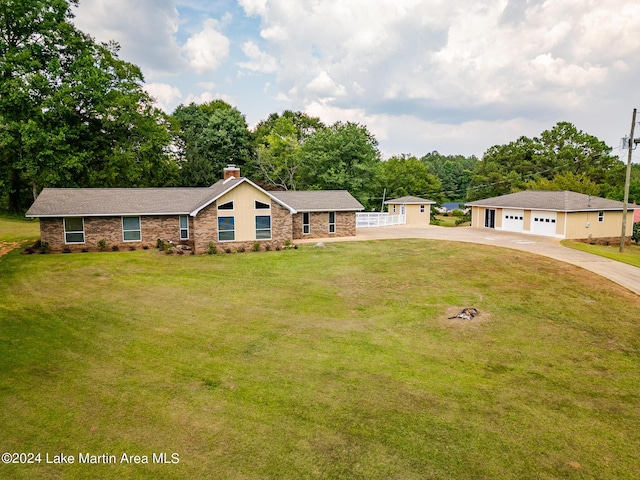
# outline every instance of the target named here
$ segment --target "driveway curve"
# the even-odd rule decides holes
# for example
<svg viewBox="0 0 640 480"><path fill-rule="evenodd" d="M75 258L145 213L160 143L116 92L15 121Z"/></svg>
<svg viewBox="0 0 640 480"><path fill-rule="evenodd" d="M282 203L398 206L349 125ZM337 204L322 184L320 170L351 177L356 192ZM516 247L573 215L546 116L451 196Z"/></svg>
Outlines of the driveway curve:
<svg viewBox="0 0 640 480"><path fill-rule="evenodd" d="M544 256L575 265L600 275L640 295L640 268L588 253L568 248L561 245L558 239L500 231L479 229L467 227L412 226L406 225L388 227L358 228L356 237L316 239L300 241L298 243L309 243L339 241L354 241L411 238L417 238L464 242L489 245L519 250Z"/></svg>

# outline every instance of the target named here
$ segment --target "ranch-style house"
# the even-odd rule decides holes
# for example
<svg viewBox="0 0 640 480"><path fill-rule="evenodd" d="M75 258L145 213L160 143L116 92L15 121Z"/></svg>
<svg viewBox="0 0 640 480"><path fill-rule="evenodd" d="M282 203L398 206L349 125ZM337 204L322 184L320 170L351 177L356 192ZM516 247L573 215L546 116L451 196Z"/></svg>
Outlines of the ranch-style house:
<svg viewBox="0 0 640 480"><path fill-rule="evenodd" d="M106 244L109 248L139 248L155 246L158 239L189 248L196 253L206 253L211 243L219 248L235 250L252 248L255 243L274 248L296 239L356 236L356 212L365 208L346 190L316 191L267 191L246 178L240 176L240 169L230 164L224 171L224 178L210 187L178 188L44 188L27 213L27 217L40 219L41 241L48 243L52 251L95 251Z"/></svg>

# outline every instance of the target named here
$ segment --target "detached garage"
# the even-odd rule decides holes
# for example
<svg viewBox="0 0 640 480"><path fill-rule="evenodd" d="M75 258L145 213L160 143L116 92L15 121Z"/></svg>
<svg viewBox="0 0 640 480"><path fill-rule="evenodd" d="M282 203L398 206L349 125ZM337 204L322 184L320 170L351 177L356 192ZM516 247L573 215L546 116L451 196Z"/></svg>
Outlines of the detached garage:
<svg viewBox="0 0 640 480"><path fill-rule="evenodd" d="M596 239L619 240L622 226L623 202L567 191L533 191L529 190L472 202L465 204L472 209L472 227L485 228L565 239ZM626 236L630 237L633 229L633 210L636 205L628 205Z"/></svg>

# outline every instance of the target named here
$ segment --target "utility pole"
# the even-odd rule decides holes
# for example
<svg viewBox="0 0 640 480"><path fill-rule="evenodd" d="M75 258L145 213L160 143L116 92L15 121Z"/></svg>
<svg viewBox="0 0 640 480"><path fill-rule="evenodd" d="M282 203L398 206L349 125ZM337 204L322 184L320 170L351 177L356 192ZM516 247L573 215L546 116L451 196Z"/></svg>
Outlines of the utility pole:
<svg viewBox="0 0 640 480"><path fill-rule="evenodd" d="M624 252L625 239L627 222L627 207L629 194L630 182L631 167L634 139L634 133L637 109L634 107L632 119L630 135L628 147L628 157L626 175L624 194L623 214L622 221L622 227L620 245L619 251L622 253Z"/></svg>

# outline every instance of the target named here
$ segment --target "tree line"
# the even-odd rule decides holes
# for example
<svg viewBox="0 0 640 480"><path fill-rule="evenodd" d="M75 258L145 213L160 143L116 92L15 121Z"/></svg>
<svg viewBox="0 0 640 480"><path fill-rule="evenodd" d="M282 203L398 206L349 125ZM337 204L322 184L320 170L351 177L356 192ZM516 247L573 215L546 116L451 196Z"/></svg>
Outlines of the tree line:
<svg viewBox="0 0 640 480"><path fill-rule="evenodd" d="M401 154L383 161L376 138L364 125L341 121L328 126L319 119L300 112L273 113L250 129L242 112L220 99L204 104L179 105L170 115L159 110L143 88L144 80L139 67L119 59L117 43L100 44L73 26L71 9L79 0L0 0L0 209L15 213L24 212L43 187L109 187L208 186L220 179L224 167L231 162L241 167L244 174L267 189L291 190L314 189L347 189L369 210L380 210L383 200L411 194L439 202L474 200L525 189L565 189L622 200L625 166L605 143L563 121L534 138L522 137L508 144L490 147L480 160L474 156L443 155L435 151L419 157ZM640 169L634 165L630 199L640 201Z"/></svg>

